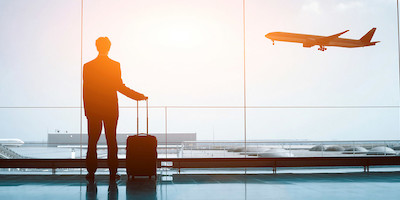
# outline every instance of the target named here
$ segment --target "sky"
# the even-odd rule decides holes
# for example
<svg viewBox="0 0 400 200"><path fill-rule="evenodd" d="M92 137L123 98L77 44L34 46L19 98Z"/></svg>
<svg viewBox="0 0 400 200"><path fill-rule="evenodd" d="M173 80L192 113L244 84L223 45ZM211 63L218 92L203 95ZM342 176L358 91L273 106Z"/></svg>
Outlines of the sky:
<svg viewBox="0 0 400 200"><path fill-rule="evenodd" d="M396 7L396 0L247 0L245 4L246 92L247 116L246 139L251 140L301 139L312 140L339 140L400 139L399 126L399 80L399 60ZM236 0L167 0L128 1L85 0L83 10L83 64L97 57L95 41L98 37L108 36L112 43L109 57L121 63L122 77L126 85L149 96L150 106L224 106L230 108L168 108L166 115L164 107L150 109L150 132L165 133L165 116L167 116L167 132L196 132L199 140L244 140L244 116L242 107L244 103L244 75L243 2ZM0 113L0 138L19 138L26 141L46 141L48 132L56 130L80 133L81 73L81 2L66 0L55 1L43 0L32 1L14 0L0 0L0 45ZM279 31L329 36L347 30L351 30L340 37L359 39L373 27L377 29L372 41L382 41L375 46L353 49L330 47L325 52L317 51L318 47L304 48L300 44L277 42L273 45L264 35L270 32ZM118 132L128 133L136 130L135 108L121 108ZM376 108L302 108L315 106L393 106ZM120 106L137 106L135 102L119 94ZM83 116L82 129L86 133L86 121ZM269 108L251 108L251 106L266 106ZM143 119L140 127L144 130Z"/></svg>

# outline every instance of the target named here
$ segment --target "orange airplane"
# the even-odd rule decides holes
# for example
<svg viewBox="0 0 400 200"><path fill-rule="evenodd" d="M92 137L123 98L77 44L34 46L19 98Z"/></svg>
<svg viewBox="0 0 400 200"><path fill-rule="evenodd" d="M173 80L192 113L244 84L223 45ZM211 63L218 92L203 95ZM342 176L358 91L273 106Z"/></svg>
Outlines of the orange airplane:
<svg viewBox="0 0 400 200"><path fill-rule="evenodd" d="M324 46L331 46L351 48L359 47L372 46L381 41L370 42L375 32L376 28L372 28L370 31L358 40L352 39L338 38L343 34L349 31L349 30L333 35L329 36L324 36L310 35L293 33L281 32L272 32L265 35L265 37L271 39L274 46L274 41L281 41L298 43L302 43L304 48L305 47L309 48L316 45L321 46L317 50L323 51L327 50Z"/></svg>

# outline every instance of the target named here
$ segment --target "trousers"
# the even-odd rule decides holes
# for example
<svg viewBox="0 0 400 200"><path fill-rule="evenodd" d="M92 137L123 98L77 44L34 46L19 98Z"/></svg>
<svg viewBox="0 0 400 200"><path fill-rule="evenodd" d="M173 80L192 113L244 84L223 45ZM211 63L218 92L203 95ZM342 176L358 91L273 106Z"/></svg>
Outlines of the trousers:
<svg viewBox="0 0 400 200"><path fill-rule="evenodd" d="M98 165L97 160L97 144L100 137L103 125L104 125L107 144L107 148L108 152L107 155L108 161L108 165L110 173L117 173L118 163L118 159L117 155L118 151L116 136L116 131L118 120L118 118L114 119L104 119L93 117L87 117L88 125L88 148L86 158L86 165L88 173L95 173Z"/></svg>

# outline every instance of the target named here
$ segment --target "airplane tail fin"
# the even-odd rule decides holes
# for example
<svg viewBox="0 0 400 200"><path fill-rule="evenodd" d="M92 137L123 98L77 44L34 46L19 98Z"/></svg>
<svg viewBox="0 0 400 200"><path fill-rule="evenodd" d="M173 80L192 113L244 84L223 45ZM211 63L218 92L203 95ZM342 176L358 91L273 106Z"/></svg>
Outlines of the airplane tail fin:
<svg viewBox="0 0 400 200"><path fill-rule="evenodd" d="M363 36L360 40L361 41L365 43L369 43L371 40L375 32L376 28L372 28L368 33Z"/></svg>

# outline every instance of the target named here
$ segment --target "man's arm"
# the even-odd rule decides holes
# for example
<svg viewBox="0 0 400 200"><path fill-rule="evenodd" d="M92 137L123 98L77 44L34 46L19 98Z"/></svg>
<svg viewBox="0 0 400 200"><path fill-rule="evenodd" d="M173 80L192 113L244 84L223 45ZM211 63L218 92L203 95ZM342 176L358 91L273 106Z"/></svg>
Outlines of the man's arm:
<svg viewBox="0 0 400 200"><path fill-rule="evenodd" d="M121 93L130 98L136 100L145 100L148 98L142 94L135 91L126 86L125 85L122 80L121 75L121 71L119 63L118 64L118 77L117 90Z"/></svg>

